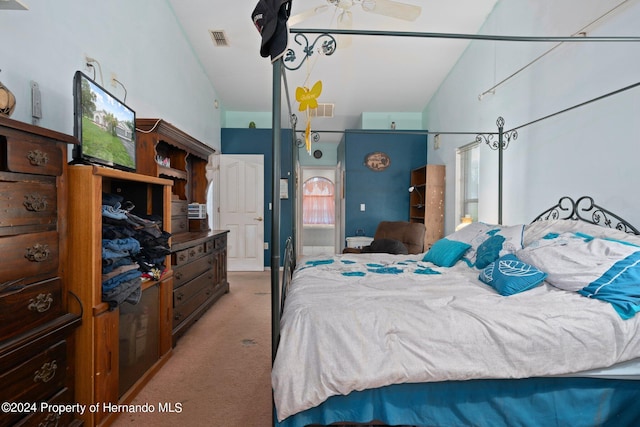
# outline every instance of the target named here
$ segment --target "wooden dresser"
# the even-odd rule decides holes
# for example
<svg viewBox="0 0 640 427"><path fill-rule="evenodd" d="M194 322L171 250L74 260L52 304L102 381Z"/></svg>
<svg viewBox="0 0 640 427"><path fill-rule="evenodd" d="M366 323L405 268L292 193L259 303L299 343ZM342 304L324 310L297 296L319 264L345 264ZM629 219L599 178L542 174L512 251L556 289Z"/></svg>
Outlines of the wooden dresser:
<svg viewBox="0 0 640 427"><path fill-rule="evenodd" d="M190 218L189 214L190 204L206 205L207 201L207 193L210 182L207 177L207 167L210 156L214 154L215 150L162 119L137 118L136 122L137 138L137 172L151 176L173 181L171 189L171 233L172 269L174 273L173 294L173 346L186 331L219 298L230 289L227 279L227 231L210 231L206 215Z"/></svg>
<svg viewBox="0 0 640 427"><path fill-rule="evenodd" d="M210 233L202 233L198 236L193 233L181 234L174 237L172 245L172 267L174 274L173 309L173 338L174 342L219 298L225 293L229 291L229 284L227 280L227 231L214 231Z"/></svg>
<svg viewBox="0 0 640 427"><path fill-rule="evenodd" d="M66 220L67 182L67 144L78 143L73 137L6 118L0 117L0 255L3 259L0 263L0 402L10 402L0 410L0 426L17 425L61 426L79 424L74 413L59 414L48 411L47 403L59 403L72 404L76 401L74 388L75 358L74 331L80 325L82 306L68 293L67 276L63 263L67 256L67 224Z"/></svg>

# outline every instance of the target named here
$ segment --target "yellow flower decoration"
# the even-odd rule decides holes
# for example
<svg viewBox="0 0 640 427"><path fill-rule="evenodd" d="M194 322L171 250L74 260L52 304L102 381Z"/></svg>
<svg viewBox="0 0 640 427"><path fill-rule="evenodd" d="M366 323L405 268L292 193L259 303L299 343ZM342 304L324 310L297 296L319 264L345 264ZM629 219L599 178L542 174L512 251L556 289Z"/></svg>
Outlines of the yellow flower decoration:
<svg viewBox="0 0 640 427"><path fill-rule="evenodd" d="M296 87L296 99L300 104L299 111L304 111L308 109L315 109L318 107L318 103L317 99L320 95L322 91L322 81L317 81L310 90L306 87Z"/></svg>

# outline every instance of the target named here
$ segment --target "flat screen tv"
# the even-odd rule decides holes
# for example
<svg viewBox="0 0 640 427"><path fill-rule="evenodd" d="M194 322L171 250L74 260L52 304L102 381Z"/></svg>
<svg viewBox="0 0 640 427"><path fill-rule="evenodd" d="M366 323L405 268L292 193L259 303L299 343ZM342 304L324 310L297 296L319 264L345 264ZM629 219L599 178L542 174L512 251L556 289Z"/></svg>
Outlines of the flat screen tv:
<svg viewBox="0 0 640 427"><path fill-rule="evenodd" d="M81 71L77 71L74 76L74 135L81 142L73 149L73 163L85 163L101 165L128 171L136 171L136 149L135 112Z"/></svg>

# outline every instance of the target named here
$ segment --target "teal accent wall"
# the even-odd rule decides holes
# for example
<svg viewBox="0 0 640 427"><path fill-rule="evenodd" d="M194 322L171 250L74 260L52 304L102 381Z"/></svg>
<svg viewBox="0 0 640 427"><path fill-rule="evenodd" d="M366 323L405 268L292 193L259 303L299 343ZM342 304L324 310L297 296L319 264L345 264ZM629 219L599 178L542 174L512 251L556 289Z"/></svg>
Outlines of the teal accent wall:
<svg viewBox="0 0 640 427"><path fill-rule="evenodd" d="M252 129L246 128L242 129L225 128L221 130L221 142L222 154L264 154L264 211L265 215L264 228L264 241L269 243L269 249L264 251L264 266L270 266L271 260L273 211L269 209L269 204L272 200L272 172L273 168L272 129ZM286 238L292 234L292 200L291 196L293 188L292 183L292 146L290 129L283 129L281 139L281 171L280 178L289 178L289 198L280 200L280 256L281 264L284 260L284 251Z"/></svg>
<svg viewBox="0 0 640 427"><path fill-rule="evenodd" d="M345 236L354 236L357 229L363 229L367 236L373 236L379 222L384 220L399 221L409 221L409 201L410 171L427 163L427 136L410 133L394 132L359 133L355 131L346 131L344 140L345 156ZM366 167L364 161L367 154L379 151L386 153L391 159L390 165L386 170L375 172ZM365 212L360 211L360 206L365 203Z"/></svg>

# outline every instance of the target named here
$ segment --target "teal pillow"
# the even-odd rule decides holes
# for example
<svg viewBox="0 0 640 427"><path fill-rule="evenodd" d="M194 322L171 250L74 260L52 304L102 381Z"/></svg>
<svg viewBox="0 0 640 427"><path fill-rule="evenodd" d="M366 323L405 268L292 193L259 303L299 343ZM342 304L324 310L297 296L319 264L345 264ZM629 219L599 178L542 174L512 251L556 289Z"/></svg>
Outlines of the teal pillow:
<svg viewBox="0 0 640 427"><path fill-rule="evenodd" d="M513 254L508 254L491 263L480 272L479 279L483 282L492 287L501 295L506 296L513 295L527 290L537 286L546 278L547 274L533 266L525 263L520 260Z"/></svg>
<svg viewBox="0 0 640 427"><path fill-rule="evenodd" d="M464 254L471 246L470 244L444 238L437 241L424 256L422 261L429 262L441 267L452 267L455 263L461 259Z"/></svg>
<svg viewBox="0 0 640 427"><path fill-rule="evenodd" d="M502 235L496 234L483 242L478 248L476 254L476 260L475 267L481 270L500 257L500 252L503 248L503 243L507 240Z"/></svg>

